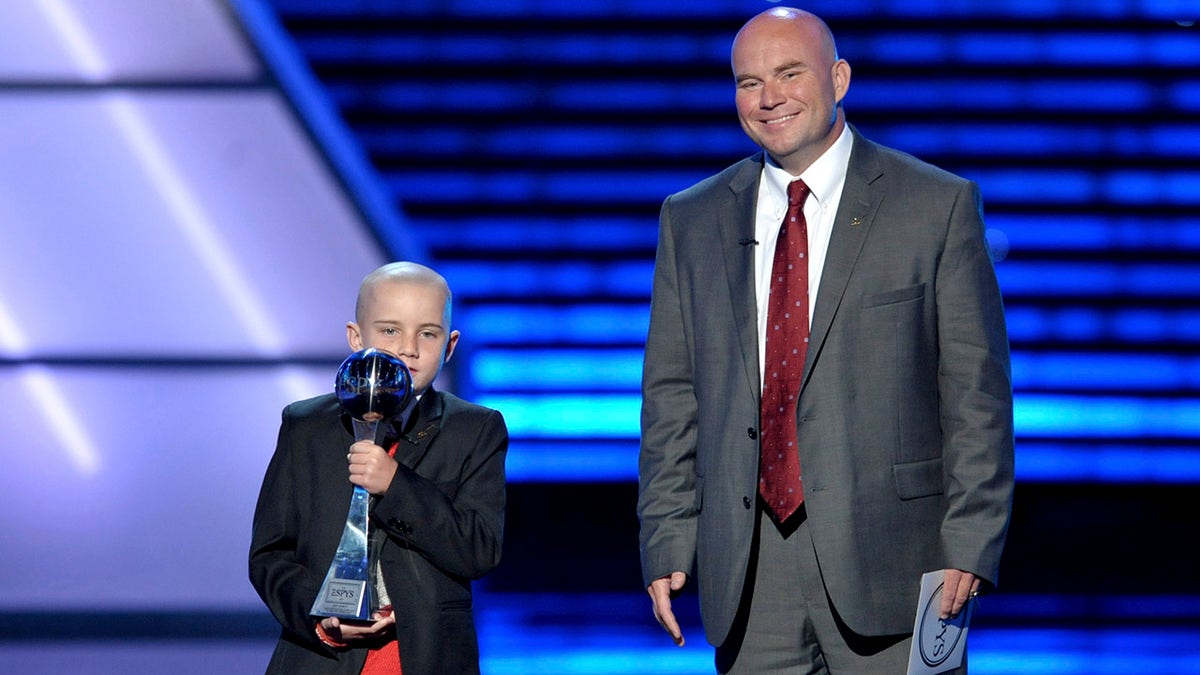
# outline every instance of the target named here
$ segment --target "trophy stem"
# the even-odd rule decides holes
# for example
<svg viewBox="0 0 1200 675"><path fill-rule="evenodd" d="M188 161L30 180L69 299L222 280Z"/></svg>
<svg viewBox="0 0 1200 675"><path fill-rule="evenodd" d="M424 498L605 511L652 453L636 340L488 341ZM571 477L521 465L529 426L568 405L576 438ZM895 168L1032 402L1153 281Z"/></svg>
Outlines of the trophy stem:
<svg viewBox="0 0 1200 675"><path fill-rule="evenodd" d="M338 547L310 614L317 616L335 616L344 619L366 621L371 619L371 593L368 563L368 541L367 536L369 493L359 486L355 486L343 533Z"/></svg>
<svg viewBox="0 0 1200 675"><path fill-rule="evenodd" d="M373 444L379 442L376 437L377 431L379 425L378 421L368 421L352 418L351 421L356 441L370 440Z"/></svg>
<svg viewBox="0 0 1200 675"><path fill-rule="evenodd" d="M368 518L370 495L364 488L355 485L342 536L338 548L310 613L315 616L335 616L342 619L365 621L370 621L373 607L368 554ZM351 418L356 441L369 440L376 443L378 421L367 421Z"/></svg>

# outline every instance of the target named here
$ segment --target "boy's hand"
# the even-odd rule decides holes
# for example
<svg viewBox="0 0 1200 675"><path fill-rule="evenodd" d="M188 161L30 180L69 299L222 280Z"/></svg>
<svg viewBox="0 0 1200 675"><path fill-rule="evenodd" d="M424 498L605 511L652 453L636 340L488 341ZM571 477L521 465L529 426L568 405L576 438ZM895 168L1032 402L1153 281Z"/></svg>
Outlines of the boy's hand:
<svg viewBox="0 0 1200 675"><path fill-rule="evenodd" d="M350 482L365 489L372 495L383 495L389 487L397 469L397 462L381 447L369 441L358 441L351 446L347 458L349 465Z"/></svg>

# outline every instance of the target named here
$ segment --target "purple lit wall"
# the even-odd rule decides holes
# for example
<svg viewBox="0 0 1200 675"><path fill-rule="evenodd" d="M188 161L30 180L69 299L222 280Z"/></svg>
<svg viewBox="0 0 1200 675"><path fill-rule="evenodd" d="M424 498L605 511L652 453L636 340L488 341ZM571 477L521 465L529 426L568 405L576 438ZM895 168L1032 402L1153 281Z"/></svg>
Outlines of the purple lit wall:
<svg viewBox="0 0 1200 675"><path fill-rule="evenodd" d="M369 228L364 212L316 143L311 122L296 111L261 54L247 42L234 12L220 0L34 0L0 5L0 392L0 613L30 609L190 609L258 607L244 570L251 514L284 403L330 390L335 367L347 351L343 334L359 279L388 256Z"/></svg>

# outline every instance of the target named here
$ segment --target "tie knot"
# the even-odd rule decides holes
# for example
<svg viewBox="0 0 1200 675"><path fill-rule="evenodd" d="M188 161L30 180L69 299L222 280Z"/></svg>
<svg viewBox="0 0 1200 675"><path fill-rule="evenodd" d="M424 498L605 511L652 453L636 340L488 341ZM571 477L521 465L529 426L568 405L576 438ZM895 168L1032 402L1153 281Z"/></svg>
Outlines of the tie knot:
<svg viewBox="0 0 1200 675"><path fill-rule="evenodd" d="M787 190L789 205L794 206L804 205L803 204L810 193L808 186L801 179L797 179L788 183Z"/></svg>

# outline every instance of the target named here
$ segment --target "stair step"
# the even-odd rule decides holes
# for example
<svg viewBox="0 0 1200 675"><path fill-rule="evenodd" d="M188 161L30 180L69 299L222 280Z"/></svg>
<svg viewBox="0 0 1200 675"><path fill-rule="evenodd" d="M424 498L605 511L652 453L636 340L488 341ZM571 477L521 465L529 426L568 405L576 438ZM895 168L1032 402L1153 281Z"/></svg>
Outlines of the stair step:
<svg viewBox="0 0 1200 675"><path fill-rule="evenodd" d="M630 303L571 303L559 305L548 304L545 297L519 298L505 302L469 302L469 310L460 317L456 312L455 321L473 344L521 346L537 348L547 345L640 346L644 344L649 322L649 305L640 297Z"/></svg>
<svg viewBox="0 0 1200 675"><path fill-rule="evenodd" d="M541 256L548 253L558 253L560 258L569 256L586 257L593 255L618 256L625 258L653 256L657 236L657 222L653 214L641 219L606 218L601 216L586 218L523 218L519 217L497 218L474 218L467 215L460 218L427 219L430 232L437 232L428 242L436 254L444 250L447 257L454 258L492 252L497 257L509 258L523 253Z"/></svg>
<svg viewBox="0 0 1200 675"><path fill-rule="evenodd" d="M738 128L727 121L716 124L691 124L677 128L664 128L632 120L626 124L585 124L573 119L505 124L425 125L420 135L382 124L361 124L357 131L362 144L383 165L454 165L466 153L517 166L553 164L614 165L624 167L654 158L654 164L674 166L699 159L727 163L758 150ZM1194 157L1200 153L1200 124L1173 124L1141 129L1127 129L1095 124L1000 121L949 125L939 122L871 123L871 135L880 142L922 157L947 157L962 163L983 157L1006 163L1034 159L1060 166L1103 167L1160 166L1165 162L1194 167Z"/></svg>

